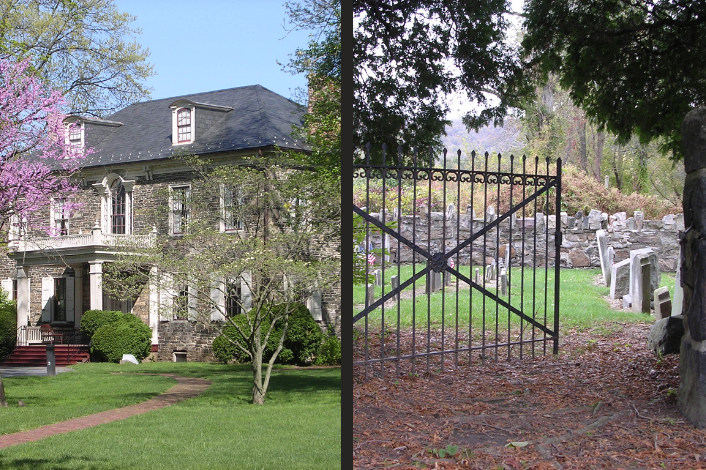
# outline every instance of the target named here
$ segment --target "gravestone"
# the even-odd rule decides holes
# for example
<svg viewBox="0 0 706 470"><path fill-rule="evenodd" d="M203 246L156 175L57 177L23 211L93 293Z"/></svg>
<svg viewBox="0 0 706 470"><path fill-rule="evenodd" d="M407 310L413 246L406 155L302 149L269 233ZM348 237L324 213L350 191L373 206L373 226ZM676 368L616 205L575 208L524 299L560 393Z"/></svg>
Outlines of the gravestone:
<svg viewBox="0 0 706 470"><path fill-rule="evenodd" d="M449 220L453 220L455 217L455 207L454 203L449 203L447 207L446 214L446 219Z"/></svg>
<svg viewBox="0 0 706 470"><path fill-rule="evenodd" d="M651 249L645 249L641 250L632 250L630 253L630 292L629 296L632 304L632 311L649 313L649 304L650 294L653 290L650 287L649 279L650 279L650 258ZM647 310L644 309L644 303L645 299L647 303Z"/></svg>
<svg viewBox="0 0 706 470"><path fill-rule="evenodd" d="M657 356L663 356L669 354L680 353L681 345L685 332L684 325L684 319L682 315L668 317L657 321L652 326L648 339L648 348L654 351Z"/></svg>
<svg viewBox="0 0 706 470"><path fill-rule="evenodd" d="M577 222L581 222L583 218L583 211L577 211L576 216L575 214L575 219Z"/></svg>
<svg viewBox="0 0 706 470"><path fill-rule="evenodd" d="M567 228L570 229L574 229L576 224L576 219L573 217L568 217L567 222Z"/></svg>
<svg viewBox="0 0 706 470"><path fill-rule="evenodd" d="M671 312L672 308L671 303L669 289L666 287L661 287L654 291L653 297L654 299L654 315L658 321L659 320L671 316Z"/></svg>
<svg viewBox="0 0 706 470"><path fill-rule="evenodd" d="M490 206L486 209L487 221L488 222L493 222L495 219L496 218L496 214L494 206Z"/></svg>
<svg viewBox="0 0 706 470"><path fill-rule="evenodd" d="M391 286L392 290L394 290L398 288L400 284L399 277L398 275L394 275L392 276L391 277ZM400 295L399 291L396 295L396 300L399 304L400 300Z"/></svg>
<svg viewBox="0 0 706 470"><path fill-rule="evenodd" d="M634 217L629 217L626 222L628 230L635 231L637 228L636 224L635 219Z"/></svg>
<svg viewBox="0 0 706 470"><path fill-rule="evenodd" d="M479 268L475 268L475 278L474 280L476 284L480 284L480 270Z"/></svg>
<svg viewBox="0 0 706 470"><path fill-rule="evenodd" d="M588 216L588 228L591 230L597 230L601 229L602 222L601 211L597 210L591 210Z"/></svg>
<svg viewBox="0 0 706 470"><path fill-rule="evenodd" d="M588 217L584 217L582 220L581 228L584 230L588 230L590 227L590 220Z"/></svg>
<svg viewBox="0 0 706 470"><path fill-rule="evenodd" d="M672 307L671 316L680 315L682 314L683 296L683 289L681 281L682 262L681 261L681 246L680 248L679 255L677 261L676 274L674 294L674 298L672 303Z"/></svg>
<svg viewBox="0 0 706 470"><path fill-rule="evenodd" d="M383 283L382 282L382 275L381 270L377 269L373 271L373 273L375 277L375 286L378 287L382 287Z"/></svg>
<svg viewBox="0 0 706 470"><path fill-rule="evenodd" d="M507 277L505 269L502 269L500 273L500 279L501 295L503 296L507 295L507 286L508 288L507 281Z"/></svg>
<svg viewBox="0 0 706 470"><path fill-rule="evenodd" d="M610 298L614 300L629 295L630 285L630 259L626 259L611 266Z"/></svg>
<svg viewBox="0 0 706 470"><path fill-rule="evenodd" d="M367 285L366 298L366 307L373 303L375 299L375 285L371 283Z"/></svg>
<svg viewBox="0 0 706 470"><path fill-rule="evenodd" d="M560 215L561 227L566 227L568 224L568 214L565 212L561 212Z"/></svg>
<svg viewBox="0 0 706 470"><path fill-rule="evenodd" d="M604 180L605 178L604 185L607 190L609 187L609 183L610 179L608 175L605 175Z"/></svg>
<svg viewBox="0 0 706 470"><path fill-rule="evenodd" d="M611 273L610 269L611 265L608 254L608 249L605 231L601 229L596 231L596 238L598 243L598 247L599 255L603 277L606 286L610 286L610 277Z"/></svg>
<svg viewBox="0 0 706 470"><path fill-rule="evenodd" d="M646 254L649 256L650 266L650 278L649 297L651 293L658 288L661 280L661 271L657 255L652 248L642 248L644 249L632 250L630 252L630 258L631 262L636 256ZM630 295L635 299L635 294L633 291L633 287L631 284L630 291ZM631 268L631 279L633 276ZM638 275L636 271L635 276Z"/></svg>
<svg viewBox="0 0 706 470"><path fill-rule="evenodd" d="M637 230L640 231L643 229L644 225L644 212L640 211L635 211L634 214L635 221Z"/></svg>
<svg viewBox="0 0 706 470"><path fill-rule="evenodd" d="M441 273L431 270L426 277L427 278L426 289L425 291L427 295L430 295L442 289L442 280Z"/></svg>

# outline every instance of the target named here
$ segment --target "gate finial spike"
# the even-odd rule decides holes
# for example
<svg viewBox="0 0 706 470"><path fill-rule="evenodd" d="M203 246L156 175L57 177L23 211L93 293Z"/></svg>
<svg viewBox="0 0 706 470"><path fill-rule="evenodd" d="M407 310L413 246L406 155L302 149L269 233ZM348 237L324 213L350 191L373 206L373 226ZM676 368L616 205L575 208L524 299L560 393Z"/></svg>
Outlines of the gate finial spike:
<svg viewBox="0 0 706 470"><path fill-rule="evenodd" d="M457 169L461 170L460 169L460 161L462 152L459 148L457 151Z"/></svg>
<svg viewBox="0 0 706 470"><path fill-rule="evenodd" d="M447 165L447 148L443 148L443 168L446 169Z"/></svg>

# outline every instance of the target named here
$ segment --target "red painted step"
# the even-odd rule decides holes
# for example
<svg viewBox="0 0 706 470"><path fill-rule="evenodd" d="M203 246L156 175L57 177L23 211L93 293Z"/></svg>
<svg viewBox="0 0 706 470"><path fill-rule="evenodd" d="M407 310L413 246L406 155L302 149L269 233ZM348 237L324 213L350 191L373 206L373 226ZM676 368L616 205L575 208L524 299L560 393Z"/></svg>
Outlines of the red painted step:
<svg viewBox="0 0 706 470"><path fill-rule="evenodd" d="M46 345L33 345L31 346L18 346L5 361L1 362L0 365L5 366L46 366ZM63 366L72 365L78 363L88 362L90 358L88 345L55 345L55 362L56 366Z"/></svg>

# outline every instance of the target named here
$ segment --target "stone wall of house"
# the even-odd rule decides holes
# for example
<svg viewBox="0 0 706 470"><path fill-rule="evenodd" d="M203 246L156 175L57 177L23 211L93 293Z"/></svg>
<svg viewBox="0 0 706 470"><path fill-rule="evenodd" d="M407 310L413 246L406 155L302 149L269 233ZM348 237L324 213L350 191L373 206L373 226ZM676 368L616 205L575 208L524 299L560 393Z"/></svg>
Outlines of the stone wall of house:
<svg viewBox="0 0 706 470"><path fill-rule="evenodd" d="M669 215L660 220L645 220L641 211L628 218L624 212L612 215L592 210L587 216L579 212L574 217L562 212L560 218L562 241L560 252L560 266L570 268L600 267L596 230L606 230L608 246L614 247L616 263L628 258L631 250L651 247L658 254L661 271L672 272L676 270L679 249L678 238L679 231L684 229L683 215ZM475 266L488 265L497 257L498 246L511 242L513 250L512 264L519 267L521 263L531 267L553 266L555 257L556 216L538 213L536 217L522 219L514 217L507 219L491 230L460 251L455 261L463 265L471 264ZM386 223L395 222L401 236L430 252L450 251L469 238L471 234L480 232L495 216L494 211L484 219L475 217L473 213L456 214L451 206L447 211L415 216L386 214ZM383 237L372 229L369 236L374 248L379 249L386 245L390 254L385 262L396 263L426 262L422 256L390 236ZM372 213L373 217L381 220L379 213Z"/></svg>
<svg viewBox="0 0 706 470"><path fill-rule="evenodd" d="M159 349L156 355L156 360L161 361L174 361L174 353L185 351L187 361L191 362L195 361L212 362L216 360L212 350L213 339L220 334L216 327L205 325L201 323L182 320L176 320L167 322L160 322L158 329L159 331Z"/></svg>

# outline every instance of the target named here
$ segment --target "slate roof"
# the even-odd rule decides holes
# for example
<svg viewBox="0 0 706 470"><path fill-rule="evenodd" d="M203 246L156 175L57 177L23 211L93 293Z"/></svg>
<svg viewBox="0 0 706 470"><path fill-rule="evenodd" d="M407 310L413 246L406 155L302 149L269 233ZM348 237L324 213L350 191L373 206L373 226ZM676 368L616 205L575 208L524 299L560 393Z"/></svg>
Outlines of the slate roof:
<svg viewBox="0 0 706 470"><path fill-rule="evenodd" d="M100 131L87 119L86 138L89 147L94 147L94 152L85 159L82 166L89 167L165 159L176 155L193 154L205 154L236 150L244 150L275 146L285 149L309 150L304 142L292 138L292 125L302 126L305 108L259 85L254 85L155 100L133 104L105 118L105 121L122 123L122 126L107 128L102 125ZM225 106L233 108L201 135L197 134L194 144L172 146L172 111L169 106L180 98L207 105ZM100 138L100 142L92 142L92 130Z"/></svg>

